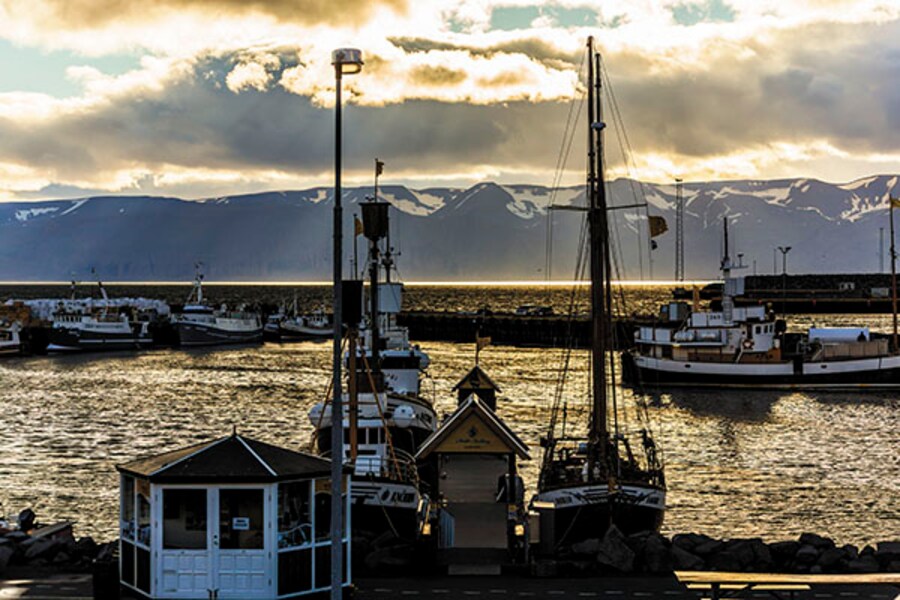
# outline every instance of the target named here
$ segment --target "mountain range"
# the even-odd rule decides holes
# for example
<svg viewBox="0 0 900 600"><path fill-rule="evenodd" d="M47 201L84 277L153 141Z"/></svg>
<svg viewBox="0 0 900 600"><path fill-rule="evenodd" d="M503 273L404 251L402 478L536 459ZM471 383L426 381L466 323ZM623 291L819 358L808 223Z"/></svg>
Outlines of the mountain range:
<svg viewBox="0 0 900 600"><path fill-rule="evenodd" d="M330 279L332 206L331 188L322 187L299 191L280 191L196 200L143 196L104 196L75 199L0 203L0 281L51 281L90 278L91 268L103 279L113 281L176 281L192 279L195 262L202 261L209 281L325 281ZM900 195L897 176L883 174L840 185L811 179L754 180L684 183L685 272L688 279L716 279L723 245L722 219L729 218L731 256L742 255L746 274L781 272L782 258L776 247L792 247L786 259L789 273L874 272L889 267L889 194ZM481 183L466 189L381 186L379 196L393 205L391 244L398 253L399 274L405 281L472 281L574 279L584 211L559 209L584 206L583 186L552 189L542 186ZM610 217L619 278L669 280L674 277L676 186L617 179L609 184ZM343 190L346 260L351 258L352 216L372 190L371 186ZM649 250L646 214L665 217L670 229L654 239L657 249ZM360 237L359 256L366 251Z"/></svg>

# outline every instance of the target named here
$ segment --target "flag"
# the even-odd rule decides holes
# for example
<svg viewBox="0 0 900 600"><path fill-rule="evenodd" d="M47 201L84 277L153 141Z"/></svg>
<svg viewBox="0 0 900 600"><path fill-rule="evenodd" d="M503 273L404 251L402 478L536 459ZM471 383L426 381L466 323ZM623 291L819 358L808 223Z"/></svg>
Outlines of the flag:
<svg viewBox="0 0 900 600"><path fill-rule="evenodd" d="M356 237L364 233L364 226L361 220L356 216L354 216L354 233Z"/></svg>
<svg viewBox="0 0 900 600"><path fill-rule="evenodd" d="M890 202L891 208L900 208L900 198L890 197Z"/></svg>
<svg viewBox="0 0 900 600"><path fill-rule="evenodd" d="M479 351L485 347L491 345L491 337L480 337L476 336L476 349Z"/></svg>
<svg viewBox="0 0 900 600"><path fill-rule="evenodd" d="M375 171L376 177L382 175L385 163L381 161L376 158L375 161Z"/></svg>
<svg viewBox="0 0 900 600"><path fill-rule="evenodd" d="M649 218L649 225L650 237L656 237L665 233L668 229L667 223L663 217L652 215Z"/></svg>

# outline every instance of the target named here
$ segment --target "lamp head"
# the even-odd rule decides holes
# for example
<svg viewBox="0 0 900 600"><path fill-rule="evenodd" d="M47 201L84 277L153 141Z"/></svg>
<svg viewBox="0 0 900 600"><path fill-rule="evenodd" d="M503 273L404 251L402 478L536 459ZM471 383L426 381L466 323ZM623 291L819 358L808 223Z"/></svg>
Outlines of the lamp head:
<svg viewBox="0 0 900 600"><path fill-rule="evenodd" d="M338 76L343 75L352 75L360 72L364 63L363 63L361 50L353 48L341 48L333 51L332 56L332 63Z"/></svg>

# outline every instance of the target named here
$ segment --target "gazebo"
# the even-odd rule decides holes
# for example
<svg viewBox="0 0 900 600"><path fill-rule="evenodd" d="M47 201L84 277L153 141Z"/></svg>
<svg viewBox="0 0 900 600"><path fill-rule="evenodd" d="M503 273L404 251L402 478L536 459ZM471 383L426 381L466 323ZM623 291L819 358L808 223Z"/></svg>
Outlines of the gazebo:
<svg viewBox="0 0 900 600"><path fill-rule="evenodd" d="M120 584L148 598L210 598L275 599L296 597L330 590L330 460L260 442L236 434L116 466L120 474ZM349 585L350 521L350 477L345 474L342 492L345 499L344 544L344 586Z"/></svg>

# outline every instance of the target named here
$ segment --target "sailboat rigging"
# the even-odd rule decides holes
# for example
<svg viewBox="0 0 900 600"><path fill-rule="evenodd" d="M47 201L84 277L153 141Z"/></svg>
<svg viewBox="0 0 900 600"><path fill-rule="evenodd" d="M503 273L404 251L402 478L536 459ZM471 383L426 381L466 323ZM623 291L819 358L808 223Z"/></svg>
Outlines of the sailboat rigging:
<svg viewBox="0 0 900 600"><path fill-rule="evenodd" d="M612 348L612 268L607 198L604 174L603 133L600 66L600 55L594 52L593 38L589 38L587 68L588 163L587 168L587 215L592 326L590 411L586 435L571 435L566 432L569 419L566 405L555 401L549 434L541 440L544 452L537 493L532 504L541 514L542 529L546 521L555 548L590 538L600 538L612 524L625 533L658 529L661 525L665 508L665 480L655 443L647 429L641 430L642 458L637 456L627 437L619 428L615 393L608 384L615 376ZM562 432L556 428L562 410Z"/></svg>

